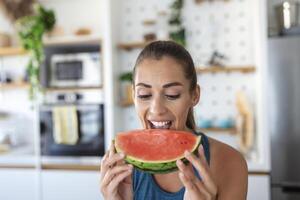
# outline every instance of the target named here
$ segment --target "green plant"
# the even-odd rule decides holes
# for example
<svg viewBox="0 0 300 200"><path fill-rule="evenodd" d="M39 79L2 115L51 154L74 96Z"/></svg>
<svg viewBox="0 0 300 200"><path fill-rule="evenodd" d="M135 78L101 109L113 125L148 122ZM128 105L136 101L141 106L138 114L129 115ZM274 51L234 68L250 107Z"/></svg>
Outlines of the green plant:
<svg viewBox="0 0 300 200"><path fill-rule="evenodd" d="M120 82L121 81L125 81L132 82L132 74L133 76L132 72L124 72L126 73L122 73L119 77Z"/></svg>
<svg viewBox="0 0 300 200"><path fill-rule="evenodd" d="M29 62L27 66L27 72L29 80L30 86L31 84L30 91L30 99L36 99L37 95L41 88L39 80L39 70L44 58L43 41L42 41L44 33L50 31L54 27L55 21L55 13L51 10L47 10L38 4L34 4L34 15L25 16L21 18L16 21L16 26L21 43L24 49L28 51L30 58Z"/></svg>
<svg viewBox="0 0 300 200"><path fill-rule="evenodd" d="M171 17L169 21L169 23L171 26L170 38L174 41L184 46L186 45L185 36L185 29L182 25L181 11L183 6L183 0L174 0L174 1L171 6Z"/></svg>

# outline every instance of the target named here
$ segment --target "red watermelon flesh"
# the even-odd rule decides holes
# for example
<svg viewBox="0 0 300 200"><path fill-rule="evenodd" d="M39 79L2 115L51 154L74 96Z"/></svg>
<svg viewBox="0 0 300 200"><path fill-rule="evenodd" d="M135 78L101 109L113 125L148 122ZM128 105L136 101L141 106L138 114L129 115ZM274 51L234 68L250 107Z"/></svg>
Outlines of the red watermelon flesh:
<svg viewBox="0 0 300 200"><path fill-rule="evenodd" d="M201 137L189 132L165 129L147 129L145 130L137 130L119 133L116 138L115 143L117 151L123 152L132 159L134 159L145 162L149 162L153 163L158 162L167 162L183 158L185 150L192 152L196 149L199 144Z"/></svg>

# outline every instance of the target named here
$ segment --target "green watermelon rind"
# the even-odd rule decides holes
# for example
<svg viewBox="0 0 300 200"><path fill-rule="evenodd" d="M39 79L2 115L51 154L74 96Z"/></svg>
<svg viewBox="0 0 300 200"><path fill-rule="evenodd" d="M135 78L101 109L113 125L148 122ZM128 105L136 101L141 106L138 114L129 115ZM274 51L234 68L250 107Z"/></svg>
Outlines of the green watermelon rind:
<svg viewBox="0 0 300 200"><path fill-rule="evenodd" d="M178 170L178 168L176 164L176 161L180 159L185 163L188 163L188 161L183 155L177 158L171 159L173 160L161 161L146 161L136 158L132 156L126 155L125 160L127 163L131 164L136 168L141 171L150 173L154 174L158 173L162 174L165 173L169 173ZM191 152L196 155L197 155L197 150L199 146L201 143L201 136L196 136L197 138L196 143L192 151ZM118 153L123 151L120 149L115 145L116 150Z"/></svg>

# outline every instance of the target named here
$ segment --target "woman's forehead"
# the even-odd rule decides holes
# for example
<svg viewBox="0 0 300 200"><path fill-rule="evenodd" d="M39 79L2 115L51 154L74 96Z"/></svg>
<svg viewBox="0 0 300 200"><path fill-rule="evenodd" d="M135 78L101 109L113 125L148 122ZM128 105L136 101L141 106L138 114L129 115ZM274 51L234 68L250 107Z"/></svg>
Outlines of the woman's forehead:
<svg viewBox="0 0 300 200"><path fill-rule="evenodd" d="M178 82L182 81L184 82L186 80L184 74L183 67L174 59L167 57L163 57L163 58L159 60L153 59L146 59L139 64L136 69L135 80L136 83L145 81L150 82L171 82L175 81Z"/></svg>

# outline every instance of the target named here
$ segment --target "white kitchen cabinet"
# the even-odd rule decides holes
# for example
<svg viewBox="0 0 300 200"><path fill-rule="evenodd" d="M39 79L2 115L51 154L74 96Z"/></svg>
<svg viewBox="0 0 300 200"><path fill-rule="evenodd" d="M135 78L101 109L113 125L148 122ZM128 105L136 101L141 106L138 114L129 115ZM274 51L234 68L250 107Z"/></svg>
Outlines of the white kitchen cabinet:
<svg viewBox="0 0 300 200"><path fill-rule="evenodd" d="M41 172L42 196L42 200L86 200L84 199L93 200L100 200L102 199L99 187L99 173L95 171L78 171L56 170L44 170Z"/></svg>
<svg viewBox="0 0 300 200"><path fill-rule="evenodd" d="M248 181L248 193L247 200L270 200L270 177L267 175L250 175Z"/></svg>
<svg viewBox="0 0 300 200"><path fill-rule="evenodd" d="M34 169L0 169L0 199L3 200L38 200L37 179L38 174L36 170Z"/></svg>

